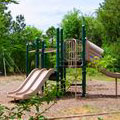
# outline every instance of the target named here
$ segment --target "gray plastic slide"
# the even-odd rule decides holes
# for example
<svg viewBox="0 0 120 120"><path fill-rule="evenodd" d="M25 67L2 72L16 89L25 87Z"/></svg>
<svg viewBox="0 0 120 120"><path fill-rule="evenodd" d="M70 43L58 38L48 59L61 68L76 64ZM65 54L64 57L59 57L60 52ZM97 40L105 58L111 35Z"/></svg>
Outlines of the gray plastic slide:
<svg viewBox="0 0 120 120"><path fill-rule="evenodd" d="M23 99L27 99L31 96L35 94L40 90L41 90L41 89L45 82L49 77L53 72L54 74L54 70L53 69L45 70L47 69L43 69L39 70L36 70L34 74L32 74L31 79L27 80L29 81L25 83L23 87L20 88L22 89L16 90L18 92L12 92L8 93L8 97L11 97L18 100Z"/></svg>

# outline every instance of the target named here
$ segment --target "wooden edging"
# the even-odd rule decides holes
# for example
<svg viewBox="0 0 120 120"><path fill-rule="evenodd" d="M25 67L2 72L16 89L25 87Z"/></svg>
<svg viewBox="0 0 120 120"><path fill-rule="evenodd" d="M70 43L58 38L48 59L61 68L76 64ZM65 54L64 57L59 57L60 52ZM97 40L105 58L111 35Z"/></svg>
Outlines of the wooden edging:
<svg viewBox="0 0 120 120"><path fill-rule="evenodd" d="M98 113L92 114L80 115L66 116L57 117L53 117L49 118L51 117L47 118L49 120L53 120L64 119L73 118L77 118L88 117L101 116L107 115L110 114L116 114L120 113L120 111L116 111L112 112Z"/></svg>

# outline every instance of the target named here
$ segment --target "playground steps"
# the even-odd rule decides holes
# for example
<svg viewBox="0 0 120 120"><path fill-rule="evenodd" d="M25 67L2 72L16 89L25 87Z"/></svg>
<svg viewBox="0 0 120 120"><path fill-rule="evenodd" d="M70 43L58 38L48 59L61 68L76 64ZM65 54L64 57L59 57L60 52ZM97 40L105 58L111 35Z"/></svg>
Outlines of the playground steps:
<svg viewBox="0 0 120 120"><path fill-rule="evenodd" d="M77 64L75 64L75 61L71 61L70 60L71 64L70 66L68 61L66 61L64 63L64 67L67 68L81 68L82 66L82 60L78 61L77 60Z"/></svg>
<svg viewBox="0 0 120 120"><path fill-rule="evenodd" d="M82 84L78 82L76 83L72 83L68 91L72 94L76 95L75 96L75 98L82 96L81 95L81 88Z"/></svg>
<svg viewBox="0 0 120 120"><path fill-rule="evenodd" d="M82 86L82 84L80 83L74 84L76 83L72 83L71 86Z"/></svg>

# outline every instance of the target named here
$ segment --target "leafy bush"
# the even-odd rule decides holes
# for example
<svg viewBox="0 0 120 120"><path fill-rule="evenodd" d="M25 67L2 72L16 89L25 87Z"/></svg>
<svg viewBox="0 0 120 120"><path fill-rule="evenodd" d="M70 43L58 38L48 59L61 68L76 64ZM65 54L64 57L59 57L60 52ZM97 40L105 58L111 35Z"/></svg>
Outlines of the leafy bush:
<svg viewBox="0 0 120 120"><path fill-rule="evenodd" d="M19 120L23 120L23 117L26 113L29 114L29 116L28 120L44 120L46 119L42 114L45 112L52 106L56 103L56 94L57 94L56 90L56 86L52 85L49 86L48 84L48 88L47 86L44 92L44 95L42 96L37 96L39 95L33 96L28 100L21 101L18 103L17 103L15 107L9 108L0 104L0 119L3 120L12 120L16 119ZM51 102L53 102L51 106L43 111L41 113L40 109L40 106L46 103L49 104ZM33 115L30 115L30 114L33 108L34 110L35 108L35 111Z"/></svg>
<svg viewBox="0 0 120 120"><path fill-rule="evenodd" d="M105 50L105 54L111 56L114 60L111 65L113 66L110 66L113 67L114 71L120 72L120 40L119 38L118 42L114 42L111 44L107 45L106 44L104 48ZM110 68L110 67L109 67L109 68Z"/></svg>
<svg viewBox="0 0 120 120"><path fill-rule="evenodd" d="M113 63L117 60L110 55L107 55L102 58L101 59L96 56L95 57L91 59L91 63L89 63L90 68L91 66L97 70L100 71L98 70L105 69L109 69L110 71L114 71L114 64Z"/></svg>

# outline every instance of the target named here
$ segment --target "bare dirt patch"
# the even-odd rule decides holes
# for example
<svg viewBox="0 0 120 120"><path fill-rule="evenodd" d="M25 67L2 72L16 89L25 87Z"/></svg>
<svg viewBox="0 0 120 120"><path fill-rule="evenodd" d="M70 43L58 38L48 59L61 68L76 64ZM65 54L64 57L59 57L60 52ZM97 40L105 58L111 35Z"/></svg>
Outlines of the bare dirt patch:
<svg viewBox="0 0 120 120"><path fill-rule="evenodd" d="M6 77L0 77L0 104L2 104L8 106L13 106L13 104L9 102L12 100L14 99L12 99L7 97L7 93L19 87L19 86L23 81L25 78L25 76L10 76Z"/></svg>

